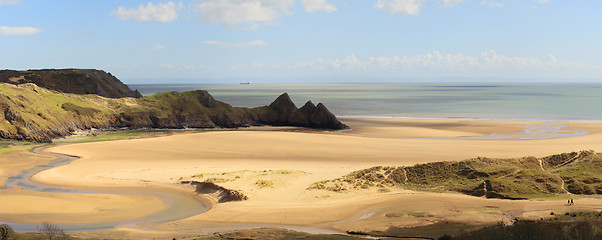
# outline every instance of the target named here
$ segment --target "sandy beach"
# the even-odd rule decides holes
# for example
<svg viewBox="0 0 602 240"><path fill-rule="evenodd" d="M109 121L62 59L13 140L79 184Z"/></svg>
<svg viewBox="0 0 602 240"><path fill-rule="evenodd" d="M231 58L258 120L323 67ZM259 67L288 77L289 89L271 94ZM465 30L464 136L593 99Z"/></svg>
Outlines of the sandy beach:
<svg viewBox="0 0 602 240"><path fill-rule="evenodd" d="M511 212L533 218L549 215L549 211L566 211L572 209L602 209L602 198L577 197L578 204L567 208L565 198L545 200L511 200L489 199L453 193L428 193L397 189L383 193L375 189L357 190L341 193L306 189L313 182L340 177L353 171L374 166L403 166L438 161L456 161L481 156L497 158L508 158L530 156L541 157L558 153L585 150L602 151L602 124L598 122L563 122L564 130L587 131L586 135L560 138L487 140L463 139L458 137L488 136L492 134L511 135L521 134L529 122L457 120L373 119L341 119L353 129L345 132L313 131L291 128L257 128L235 131L211 131L191 133L180 133L168 136L117 141L63 145L46 150L82 157L69 164L41 172L33 177L34 181L64 186L87 187L171 187L192 190L178 183L183 180L204 180L212 178L221 186L241 191L250 198L246 201L214 204L207 212L185 219L143 228L149 231L171 236L176 232L183 234L211 233L217 231L241 229L263 226L293 226L310 228L314 231L381 230L391 226L421 226L444 220L480 224L509 221L505 214ZM100 196L77 194L78 198L58 197L51 203L54 209L72 205L72 201L85 202L84 206L70 209L77 222L100 222L108 220L96 214L106 204L120 206L110 211L127 211L126 215L110 215L114 218L149 214L165 206L163 202L138 196ZM78 233L82 236L98 236L129 237L144 236L139 225L109 231ZM17 204L22 202L14 199L32 199L40 196L20 190L4 190L0 198ZM428 217L407 216L391 218L384 215L398 211L428 211ZM1 208L0 217L13 216L15 220L32 213L22 211L12 212ZM2 172L14 171L13 167L2 165ZM55 213L42 210L37 213L42 215Z"/></svg>

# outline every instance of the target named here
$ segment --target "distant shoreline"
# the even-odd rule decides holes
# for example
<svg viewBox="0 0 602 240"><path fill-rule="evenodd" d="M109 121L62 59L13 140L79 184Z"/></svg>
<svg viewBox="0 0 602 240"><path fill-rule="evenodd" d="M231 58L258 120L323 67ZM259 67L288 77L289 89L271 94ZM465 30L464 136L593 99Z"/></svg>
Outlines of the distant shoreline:
<svg viewBox="0 0 602 240"><path fill-rule="evenodd" d="M602 121L602 105L596 103L602 102L602 97L599 93L602 83L582 84L556 83L537 84L519 83L319 83L293 84L253 84L249 85L231 84L130 84L130 88L136 88L142 95L149 95L157 92L182 91L201 89L209 91L216 99L238 107L256 107L265 105L283 92L288 92L296 106L301 106L308 100L325 104L333 114L339 117L350 118L381 118L490 120L501 121Z"/></svg>
<svg viewBox="0 0 602 240"><path fill-rule="evenodd" d="M338 131L338 133L356 136L397 139L419 139L442 140L525 140L548 139L583 136L590 133L585 130L573 130L567 124L573 123L577 124L582 123L600 123L596 121L530 121L479 120L471 119L441 119L433 118L429 119L409 118L352 118L338 117L341 121L351 126L351 129ZM404 132L411 131L423 131L424 136L416 135L393 134L379 129L388 128ZM449 131L445 134L438 133L434 134L431 128L433 125L448 126L455 131ZM492 131L466 131L469 130L461 125L479 125L486 126ZM494 130L499 123L514 126L510 128ZM432 132L428 135L426 132ZM354 125L359 127L353 128Z"/></svg>
<svg viewBox="0 0 602 240"><path fill-rule="evenodd" d="M336 115L337 118L342 120L347 119L389 119L396 120L394 119L405 120L449 120L472 121L485 121L508 122L602 122L602 119L594 119L590 120L586 119L542 119L537 118L533 119L528 118L524 119L520 118L507 119L501 118L487 118L465 117L412 117L390 116L385 116L363 115Z"/></svg>

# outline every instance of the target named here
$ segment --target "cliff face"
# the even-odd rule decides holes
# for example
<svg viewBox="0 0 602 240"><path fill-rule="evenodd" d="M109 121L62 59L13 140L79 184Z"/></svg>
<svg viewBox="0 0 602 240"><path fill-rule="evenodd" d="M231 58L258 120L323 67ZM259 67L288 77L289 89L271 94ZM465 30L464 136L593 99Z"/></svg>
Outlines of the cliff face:
<svg viewBox="0 0 602 240"><path fill-rule="evenodd" d="M131 97L139 98L143 96L137 91L133 91L118 79L109 73L100 70L86 69L45 69L43 70L29 70L25 71L3 70L0 71L0 82L14 84L33 83L40 87L65 93L86 94L95 94L101 96L112 98Z"/></svg>
<svg viewBox="0 0 602 240"><path fill-rule="evenodd" d="M52 138L67 135L78 129L103 128L210 128L218 127L233 128L258 125L293 126L327 129L347 129L322 103L315 106L310 101L298 110L288 95L284 93L268 106L253 108L240 108L215 100L207 91L201 90L186 92L167 92L141 98L108 98L92 94L82 95L52 91L32 83L17 84L0 83L0 138L46 141ZM121 85L117 85L110 89L116 89ZM70 86L75 92L76 86Z"/></svg>

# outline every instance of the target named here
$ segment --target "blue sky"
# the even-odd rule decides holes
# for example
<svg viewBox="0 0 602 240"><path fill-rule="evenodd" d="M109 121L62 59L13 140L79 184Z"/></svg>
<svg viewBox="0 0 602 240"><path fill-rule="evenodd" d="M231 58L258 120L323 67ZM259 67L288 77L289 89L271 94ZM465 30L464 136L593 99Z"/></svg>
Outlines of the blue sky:
<svg viewBox="0 0 602 240"><path fill-rule="evenodd" d="M128 83L226 82L251 81L257 82L426 81L602 81L602 1L518 0L193 0L189 1L37 0L0 0L0 69L77 68L93 68L107 70Z"/></svg>

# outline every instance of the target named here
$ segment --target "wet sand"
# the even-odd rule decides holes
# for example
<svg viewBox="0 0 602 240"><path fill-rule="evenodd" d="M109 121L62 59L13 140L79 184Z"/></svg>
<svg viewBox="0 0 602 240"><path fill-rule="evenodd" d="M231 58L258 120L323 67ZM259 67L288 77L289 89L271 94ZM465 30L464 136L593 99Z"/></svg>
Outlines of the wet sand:
<svg viewBox="0 0 602 240"><path fill-rule="evenodd" d="M174 236L174 232L195 234L260 226L288 225L338 231L351 230L382 229L388 226L414 226L430 224L442 220L456 220L474 224L506 221L505 212L533 209L549 214L548 210L558 211L566 208L564 196L557 200L523 200L519 201L486 199L458 194L424 193L398 189L385 193L372 189L340 193L305 189L313 182L340 177L354 170L380 165L400 166L437 161L455 161L479 156L507 158L529 156L539 157L564 152L587 150L602 151L602 122L562 122L570 130L587 131L588 135L560 138L495 140L461 139L456 137L486 136L495 133L511 134L523 131L525 125L533 122L503 122L460 120L358 119L345 119L344 122L353 128L350 135L337 132L318 132L287 128L287 131L279 131L275 128L249 131L212 131L197 133L184 133L161 137L107 142L66 145L52 148L48 150L82 157L70 164L44 171L34 176L33 180L45 183L83 187L112 186L127 187L177 185L180 180L196 180L192 175L225 179L220 185L230 189L240 190L250 197L248 201L217 204L206 213L173 222L148 226L135 226L109 231L81 233L83 237L98 234L130 237L143 235L142 230ZM392 219L384 216L388 213L401 210L427 211L434 217L422 218L409 216ZM602 198L579 198L575 208L602 209ZM273 184L267 187L258 185L259 179ZM92 217L87 221L101 221ZM528 215L537 215L535 210Z"/></svg>
<svg viewBox="0 0 602 240"><path fill-rule="evenodd" d="M148 213L158 212L166 208L166 204L158 199L147 196L107 194L73 193L52 193L29 191L21 189L4 190L0 196L0 214L3 222L14 222L39 224L43 221L47 221L56 224L66 224L73 223L76 218L78 224L113 221L117 219L139 218L148 215Z"/></svg>

